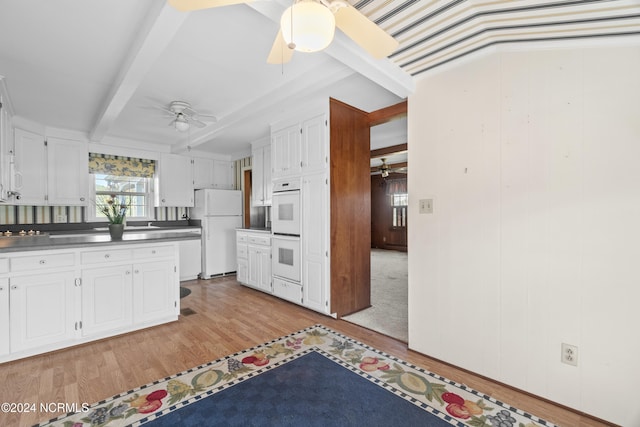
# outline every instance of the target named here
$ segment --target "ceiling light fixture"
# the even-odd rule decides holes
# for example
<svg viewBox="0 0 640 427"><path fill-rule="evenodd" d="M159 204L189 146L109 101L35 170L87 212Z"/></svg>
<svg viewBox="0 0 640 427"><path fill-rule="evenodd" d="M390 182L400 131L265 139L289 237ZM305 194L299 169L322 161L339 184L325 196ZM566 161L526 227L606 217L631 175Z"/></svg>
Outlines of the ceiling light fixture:
<svg viewBox="0 0 640 427"><path fill-rule="evenodd" d="M335 19L334 15L329 8L313 0L301 0L286 9L281 18L281 25L282 35L289 48L304 52L314 52L319 51L327 47L333 39L335 31Z"/></svg>
<svg viewBox="0 0 640 427"><path fill-rule="evenodd" d="M190 127L190 125L186 118L184 117L182 113L178 113L174 122L174 126L177 131L183 132L187 131Z"/></svg>

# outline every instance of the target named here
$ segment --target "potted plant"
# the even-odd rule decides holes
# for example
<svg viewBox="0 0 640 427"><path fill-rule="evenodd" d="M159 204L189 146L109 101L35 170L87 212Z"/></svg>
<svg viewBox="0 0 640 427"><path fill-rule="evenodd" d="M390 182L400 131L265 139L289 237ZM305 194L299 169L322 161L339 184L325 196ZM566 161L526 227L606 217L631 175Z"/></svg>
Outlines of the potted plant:
<svg viewBox="0 0 640 427"><path fill-rule="evenodd" d="M109 224L109 231L112 240L118 240L122 239L127 211L130 203L126 204L124 200L120 200L115 195L111 195L103 198L103 203L97 203L98 211L106 216Z"/></svg>

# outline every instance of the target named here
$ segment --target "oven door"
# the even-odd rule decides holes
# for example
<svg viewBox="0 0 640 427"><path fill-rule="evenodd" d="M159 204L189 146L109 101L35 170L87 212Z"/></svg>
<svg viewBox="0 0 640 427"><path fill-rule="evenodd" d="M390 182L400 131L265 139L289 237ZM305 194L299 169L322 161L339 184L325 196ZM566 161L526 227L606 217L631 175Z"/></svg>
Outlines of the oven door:
<svg viewBox="0 0 640 427"><path fill-rule="evenodd" d="M301 249L299 237L274 235L272 238L272 275L294 282L300 282L301 274L301 262L300 255Z"/></svg>
<svg viewBox="0 0 640 427"><path fill-rule="evenodd" d="M272 194L272 229L273 233L293 235L299 236L301 231L300 190L294 190L292 191L286 191Z"/></svg>

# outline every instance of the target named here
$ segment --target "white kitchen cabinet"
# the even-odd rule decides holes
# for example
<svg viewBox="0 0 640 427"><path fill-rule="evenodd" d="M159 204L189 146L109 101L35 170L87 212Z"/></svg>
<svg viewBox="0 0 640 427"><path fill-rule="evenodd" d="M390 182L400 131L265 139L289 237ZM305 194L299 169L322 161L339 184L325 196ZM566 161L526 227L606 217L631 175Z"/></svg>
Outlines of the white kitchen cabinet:
<svg viewBox="0 0 640 427"><path fill-rule="evenodd" d="M327 278L328 272L328 241L329 237L328 226L328 186L327 173L318 173L311 175L307 175L302 178L301 198L302 212L302 233L301 237L302 253L302 277L303 305L317 311L328 313L328 282Z"/></svg>
<svg viewBox="0 0 640 427"><path fill-rule="evenodd" d="M48 137L47 142L47 199L49 205L76 206L86 205L88 198L88 150L86 142Z"/></svg>
<svg viewBox="0 0 640 427"><path fill-rule="evenodd" d="M297 124L272 132L271 144L272 154L272 178L275 179L286 177L299 175L301 171L301 143L302 129L300 124Z"/></svg>
<svg viewBox="0 0 640 427"><path fill-rule="evenodd" d="M10 334L9 327L10 323L9 312L9 279L5 277L0 277L0 356L9 354L10 350Z"/></svg>
<svg viewBox="0 0 640 427"><path fill-rule="evenodd" d="M155 182L155 205L162 207L194 207L194 190L193 171L191 158L173 154L162 153L157 166Z"/></svg>
<svg viewBox="0 0 640 427"><path fill-rule="evenodd" d="M302 122L301 151L302 162L301 163L301 174L321 172L328 168L328 152L329 144L327 132L327 122L325 114L321 114Z"/></svg>
<svg viewBox="0 0 640 427"><path fill-rule="evenodd" d="M0 202L8 200L8 196L7 192L11 190L10 185L10 176L9 172L10 166L10 157L9 152L13 144L10 144L10 119L8 109L4 106L6 94L2 90L2 77L0 77Z"/></svg>
<svg viewBox="0 0 640 427"><path fill-rule="evenodd" d="M241 283L245 284L268 293L272 293L271 260L271 238L270 234L260 231L242 230L237 230L236 235L236 244L238 268L236 279Z"/></svg>
<svg viewBox="0 0 640 427"><path fill-rule="evenodd" d="M248 284L258 289L268 292L272 292L271 283L271 246L249 244L247 249L248 255Z"/></svg>
<svg viewBox="0 0 640 427"><path fill-rule="evenodd" d="M150 262L133 264L133 322L138 324L152 321L169 316L176 312L177 302L179 295L176 295L175 281L173 280L174 266L164 261Z"/></svg>
<svg viewBox="0 0 640 427"><path fill-rule="evenodd" d="M75 336L78 326L75 316L75 286L74 271L57 272L52 271L45 273L10 277L10 346L12 353L72 340Z"/></svg>
<svg viewBox="0 0 640 427"><path fill-rule="evenodd" d="M48 205L79 206L86 205L87 201L88 151L86 142L50 137L46 139L43 135L17 128L14 132L14 158L15 168L14 175L15 189L21 196L11 200L13 204L32 205Z"/></svg>
<svg viewBox="0 0 640 427"><path fill-rule="evenodd" d="M100 334L130 326L133 322L132 277L132 265L112 265L104 267L82 269L82 336L90 336Z"/></svg>
<svg viewBox="0 0 640 427"><path fill-rule="evenodd" d="M234 163L226 160L202 158L193 158L194 189L201 189L214 188L219 189L235 189L234 174Z"/></svg>
<svg viewBox="0 0 640 427"><path fill-rule="evenodd" d="M271 206L272 191L271 168L271 145L263 145L265 146L253 147L252 150L252 202L253 206Z"/></svg>
<svg viewBox="0 0 640 427"><path fill-rule="evenodd" d="M179 246L179 273L180 281L192 280L198 278L198 277L202 270L201 257L202 244L201 240L185 240L178 242Z"/></svg>
<svg viewBox="0 0 640 427"><path fill-rule="evenodd" d="M15 167L14 174L15 190L21 195L10 201L14 204L34 205L41 206L47 204L47 158L45 140L44 136L36 133L17 128L14 131L14 147L13 151Z"/></svg>
<svg viewBox="0 0 640 427"><path fill-rule="evenodd" d="M213 188L220 189L227 189L231 190L235 189L234 171L235 171L234 163L230 161L214 159L213 164Z"/></svg>

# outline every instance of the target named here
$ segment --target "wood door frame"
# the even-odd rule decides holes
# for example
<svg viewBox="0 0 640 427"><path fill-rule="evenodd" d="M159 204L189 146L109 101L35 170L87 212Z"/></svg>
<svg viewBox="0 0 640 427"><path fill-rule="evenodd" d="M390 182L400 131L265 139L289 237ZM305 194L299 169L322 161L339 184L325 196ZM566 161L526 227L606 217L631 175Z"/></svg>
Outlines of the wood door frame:
<svg viewBox="0 0 640 427"><path fill-rule="evenodd" d="M250 228L250 220L251 222L250 213L251 205L252 183L252 167L246 166L242 168L241 179L241 186L243 193L243 224L244 228Z"/></svg>

